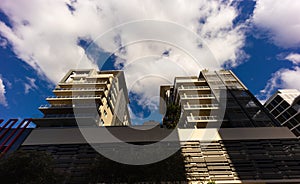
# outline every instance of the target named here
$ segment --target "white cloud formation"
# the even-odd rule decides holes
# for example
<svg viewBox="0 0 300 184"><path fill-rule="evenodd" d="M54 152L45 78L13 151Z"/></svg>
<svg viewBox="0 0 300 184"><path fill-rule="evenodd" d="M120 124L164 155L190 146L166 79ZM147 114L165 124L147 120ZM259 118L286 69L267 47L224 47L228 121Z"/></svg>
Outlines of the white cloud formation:
<svg viewBox="0 0 300 184"><path fill-rule="evenodd" d="M31 90L35 90L39 88L38 87L35 83L36 79L28 77L25 78L28 80L28 83L24 83L25 93L26 94L28 94Z"/></svg>
<svg viewBox="0 0 300 184"><path fill-rule="evenodd" d="M253 18L254 24L260 28L264 28L269 35L271 39L277 46L286 47L300 47L300 18L299 14L300 10L300 0L256 0L256 6L254 11Z"/></svg>
<svg viewBox="0 0 300 184"><path fill-rule="evenodd" d="M264 89L260 91L260 95L258 96L261 100L265 100L269 98L270 96L274 94L277 89L296 89L300 90L300 85L299 81L300 77L300 67L296 66L295 66L291 69L282 69L274 73Z"/></svg>
<svg viewBox="0 0 300 184"><path fill-rule="evenodd" d="M83 38L95 41L95 44L105 52L114 53L118 56L116 66L124 66L127 83L131 91L142 95L141 100L154 108L158 98L152 98L158 95L159 86L162 82L167 83L173 82L174 76L183 75L198 75L201 68L219 68L225 63L231 66L236 66L245 55L241 49L244 45L245 36L242 25L233 26L233 21L239 15L231 0L223 1L200 0L194 1L167 0L163 1L155 0L146 0L142 1L136 0L100 0L96 1L88 0L69 1L65 0L34 0L20 1L1 0L0 9L11 19L12 29L3 22L0 22L0 34L8 40L17 56L26 62L40 73L45 75L56 84L70 68L86 68L97 67L92 59L87 57L83 49L78 44L78 39ZM151 75L155 77L145 79L145 75ZM194 61L195 58L200 60L200 64ZM166 55L162 55L166 51L171 51ZM67 4L72 7L69 11ZM140 83L135 79L141 79ZM146 21L138 23L142 20Z"/></svg>
<svg viewBox="0 0 300 184"><path fill-rule="evenodd" d="M291 53L285 57L285 59L293 62L293 64L296 64L294 65L300 64L300 54L296 53Z"/></svg>
<svg viewBox="0 0 300 184"><path fill-rule="evenodd" d="M12 46L15 53L18 57L26 62L41 74L45 74L51 81L56 82L71 68L76 68L79 59L82 58L82 66L86 68L96 67L84 56L84 50L76 44L78 36L82 36L76 30L80 29L80 25L77 25L74 17L69 12L64 1L44 1L32 0L27 2L23 1L14 2L3 0L0 5L1 10L7 15L12 23L12 28L8 27L5 23L0 22L0 34L7 39Z"/></svg>
<svg viewBox="0 0 300 184"><path fill-rule="evenodd" d="M284 88L296 89L300 90L300 85L299 81L300 77L300 67L295 67L292 69L288 69L282 70L281 75L282 84L280 85Z"/></svg>
<svg viewBox="0 0 300 184"><path fill-rule="evenodd" d="M5 86L2 79L0 77L0 104L6 107L7 105L8 107L8 104L5 96L6 90L5 91Z"/></svg>

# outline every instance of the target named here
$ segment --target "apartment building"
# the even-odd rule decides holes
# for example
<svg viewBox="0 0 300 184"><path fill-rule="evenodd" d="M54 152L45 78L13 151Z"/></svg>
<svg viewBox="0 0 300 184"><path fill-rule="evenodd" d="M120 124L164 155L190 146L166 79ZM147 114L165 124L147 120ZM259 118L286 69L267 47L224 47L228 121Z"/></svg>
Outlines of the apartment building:
<svg viewBox="0 0 300 184"><path fill-rule="evenodd" d="M166 127L175 128L169 124L177 125L180 138L182 133L191 132L187 141L180 140L182 145L181 151L185 158L186 177L189 182L194 183L213 181L217 183L295 183L300 182L300 177L299 172L300 166L299 153L300 145L297 139L286 127L282 127L237 77L232 71L228 70L212 71L202 70L198 76L184 77L176 77L173 85L163 85L160 89L160 109L161 113L165 115L163 122ZM179 116L174 116L173 112L178 112Z"/></svg>
<svg viewBox="0 0 300 184"><path fill-rule="evenodd" d="M117 84L123 81L122 76L116 77L113 71L104 71L82 70L87 73L71 70L55 89L56 96L62 96L64 100L52 98L48 98L50 108L41 109L46 117L34 121L39 123L37 128L33 130L23 143L20 149L25 150L36 150L49 152L55 160L56 168L67 173L65 183L91 183L89 174L93 172L96 177L95 183L148 183L152 182L179 183L206 183L210 181L217 183L300 183L300 142L292 132L286 127L282 127L232 72L228 70L214 71L202 70L198 76L188 77L176 77L173 85L165 85L160 87L160 110L165 116L163 122L165 127L156 126L150 130L148 125L144 128L136 129L130 126L109 126L114 124L114 117L127 111L116 110L129 101L121 100L123 92L126 99L125 85ZM70 118L68 114L74 113L74 111L65 111L64 105L71 105L81 110L77 113L87 118L83 122L88 123L94 116L87 115L91 110L83 111L90 103L98 107L96 113L99 117L96 126L85 128L94 132L92 142L88 141L79 128L68 123ZM178 150L175 157L171 156L167 159L147 165L129 165L110 160L94 149L95 145L114 156L121 157L130 161L142 160L146 158L153 158L164 153L164 150ZM90 85L98 81L103 81L96 88L103 87L101 92L96 92L99 97L92 96L92 100L86 98L82 99L82 95L94 95L95 87ZM110 139L106 137L108 132L118 139ZM106 120L104 110L113 117ZM175 136L168 139L164 139L175 132ZM90 170L96 161L99 165ZM154 148L145 152L145 147ZM178 128L166 125L175 124ZM107 127L97 127L102 124ZM107 74L113 74L109 78ZM71 99L65 98L71 95ZM138 154L141 150L144 154ZM101 159L97 159L100 155Z"/></svg>
<svg viewBox="0 0 300 184"><path fill-rule="evenodd" d="M212 71L204 70L200 72L199 77L195 76L187 77L176 77L173 85L169 85L161 86L160 91L161 100L160 105L161 109L161 113L166 113L164 120L166 124L170 123L170 119L168 116L168 107L172 105L178 107L181 112L178 122L178 126L181 128L202 128L235 127L254 127L279 126L272 119L260 103L239 79L235 75L231 70ZM167 110L164 109L165 106Z"/></svg>
<svg viewBox="0 0 300 184"><path fill-rule="evenodd" d="M56 126L73 126L77 124L81 126L89 126L93 125L102 126L121 126L130 124L130 119L127 106L129 100L123 71L97 71L94 69L89 70L70 70L57 85L53 91L54 95L46 98L48 104L40 106L39 110L44 114L44 118L36 118L33 120L39 127Z"/></svg>

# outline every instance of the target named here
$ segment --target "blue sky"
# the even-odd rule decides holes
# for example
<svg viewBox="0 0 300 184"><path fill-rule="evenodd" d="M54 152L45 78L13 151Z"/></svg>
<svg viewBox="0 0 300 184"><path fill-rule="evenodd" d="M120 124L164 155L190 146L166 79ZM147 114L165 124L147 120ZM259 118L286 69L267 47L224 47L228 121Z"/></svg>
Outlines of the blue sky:
<svg viewBox="0 0 300 184"><path fill-rule="evenodd" d="M140 122L146 119L153 119L160 121L159 116L152 112L157 112L157 89L159 85L171 80L174 74L163 75L169 72L165 70L164 65L154 64L161 62L173 62L170 70L181 65L178 60L183 61L188 73L195 74L195 70L201 70L194 67L186 67L193 63L174 47L160 43L124 44L129 40L140 40L148 30L144 30L145 24L128 28L124 27L114 28L132 21L149 20L172 22L185 27L187 31L195 32L209 48L221 67L231 69L249 89L256 96L263 101L279 88L295 88L300 90L300 19L298 15L300 11L300 2L295 0L219 1L184 2L170 1L133 1L129 3L122 1L46 1L42 2L31 0L27 2L3 0L0 5L0 119L17 118L40 117L43 115L38 110L39 105L46 104L45 98L51 95L56 82L71 68L87 68L96 67L106 69L121 69L125 66L126 79L128 83L132 103L131 108L136 122ZM168 30L167 26L156 27L153 23L153 33L159 30L162 41L166 39L173 39L172 34L183 40L182 46L190 49L192 53L201 53L202 49L193 45L197 40L186 36L182 31L172 29ZM140 78L140 82L135 80L141 76L148 76L152 73L159 77L152 79L153 84L146 86L142 83L149 83L148 78ZM209 56L205 56L206 60L201 65L210 68ZM106 35L105 39L101 39L101 35ZM134 33L125 32L129 30ZM147 58L142 57L147 54Z"/></svg>

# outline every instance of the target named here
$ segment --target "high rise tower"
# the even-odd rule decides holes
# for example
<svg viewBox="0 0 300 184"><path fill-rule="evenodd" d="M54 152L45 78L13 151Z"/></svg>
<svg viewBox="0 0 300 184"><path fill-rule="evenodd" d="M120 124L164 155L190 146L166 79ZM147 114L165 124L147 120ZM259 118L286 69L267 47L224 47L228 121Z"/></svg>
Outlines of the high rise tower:
<svg viewBox="0 0 300 184"><path fill-rule="evenodd" d="M212 71L204 70L200 72L199 78L195 76L189 77L176 77L174 81L174 85L162 86L160 90L161 99L161 112L164 113L164 102L167 108L164 122L167 126L171 123L179 123L179 127L184 128L190 128L194 127L201 128L234 127L255 127L278 126L260 103L242 83L230 70ZM175 121L174 117L170 117L168 110L173 109L171 107L180 109L180 118L179 115Z"/></svg>
<svg viewBox="0 0 300 184"><path fill-rule="evenodd" d="M97 71L93 69L89 70L70 70L57 85L53 91L55 95L45 99L50 103L46 105L42 105L39 109L45 116L42 118L34 119L34 122L39 126L74 126L78 122L82 126L88 125L109 126L115 126L130 125L130 120L127 105L129 101L128 98L127 89L124 76L123 71Z"/></svg>

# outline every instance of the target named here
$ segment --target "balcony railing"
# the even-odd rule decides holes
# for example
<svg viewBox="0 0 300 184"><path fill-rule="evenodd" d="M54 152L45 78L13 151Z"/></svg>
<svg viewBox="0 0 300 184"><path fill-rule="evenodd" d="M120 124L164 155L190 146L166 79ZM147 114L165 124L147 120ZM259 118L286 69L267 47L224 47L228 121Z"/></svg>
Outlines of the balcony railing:
<svg viewBox="0 0 300 184"><path fill-rule="evenodd" d="M79 84L107 84L107 81L89 81L83 80L85 81L79 81L65 82L59 83L59 85L64 85Z"/></svg>
<svg viewBox="0 0 300 184"><path fill-rule="evenodd" d="M94 113L93 114L89 113L84 113L86 114L48 114L43 118L69 118L82 117L91 118L95 118L99 115Z"/></svg>
<svg viewBox="0 0 300 184"><path fill-rule="evenodd" d="M67 99L91 99L100 98L103 96L99 95L79 95L77 96L50 96L46 98L49 99L64 99L62 98Z"/></svg>
<svg viewBox="0 0 300 184"><path fill-rule="evenodd" d="M184 105L184 109L215 109L219 107L219 105L217 104L198 104L196 105Z"/></svg>
<svg viewBox="0 0 300 184"><path fill-rule="evenodd" d="M207 82L205 80L193 79L175 79L175 83L190 83L203 82Z"/></svg>
<svg viewBox="0 0 300 184"><path fill-rule="evenodd" d="M105 88L56 88L53 90L58 91L94 91L105 90Z"/></svg>
<svg viewBox="0 0 300 184"><path fill-rule="evenodd" d="M181 86L177 89L182 90L186 90L193 89L191 90L204 89L210 89L209 86Z"/></svg>
<svg viewBox="0 0 300 184"><path fill-rule="evenodd" d="M194 99L205 98L203 99L208 98L213 98L215 97L211 94L200 94L198 95L180 95L180 98L183 99Z"/></svg>
<svg viewBox="0 0 300 184"><path fill-rule="evenodd" d="M207 121L216 121L218 120L218 116L187 116L187 120L190 122Z"/></svg>
<svg viewBox="0 0 300 184"><path fill-rule="evenodd" d="M40 109L55 108L71 108L80 107L78 108L85 107L94 107L97 105L93 104L44 104L39 107Z"/></svg>

